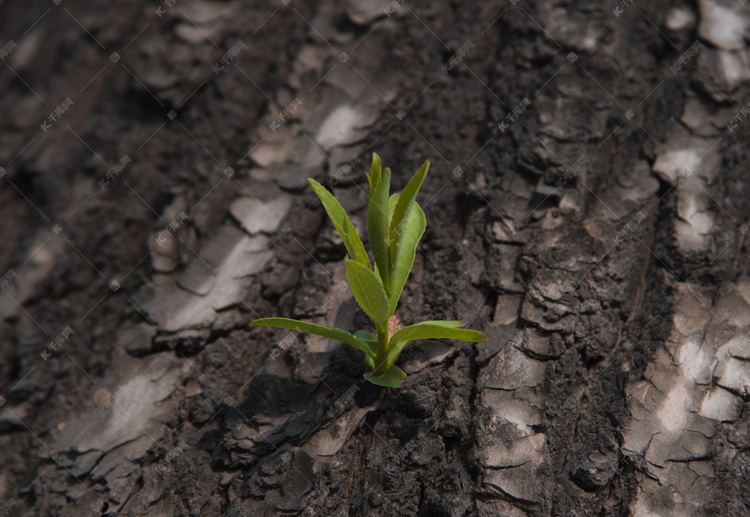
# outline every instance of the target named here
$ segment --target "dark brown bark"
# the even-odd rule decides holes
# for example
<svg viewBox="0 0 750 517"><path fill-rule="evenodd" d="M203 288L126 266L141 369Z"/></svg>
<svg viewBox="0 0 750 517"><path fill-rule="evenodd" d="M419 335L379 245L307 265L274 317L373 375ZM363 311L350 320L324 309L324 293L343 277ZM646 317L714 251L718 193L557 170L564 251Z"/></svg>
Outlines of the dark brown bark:
<svg viewBox="0 0 750 517"><path fill-rule="evenodd" d="M750 360L750 299L746 235L748 218L747 102L749 11L737 2L602 4L598 2L350 2L99 3L83 1L1 3L3 144L0 148L1 315L0 426L0 501L11 515L443 515L744 515L750 513L748 477ZM394 170L394 188L400 190L427 157L433 164L420 197L428 223L398 314L406 324L428 319L459 319L489 335L486 343L425 342L406 349L399 364L409 375L402 390L380 389L364 381L360 352L317 337L247 327L251 319L274 315L302 318L354 330L369 325L346 288L342 259L346 252L305 181L309 176L329 185L360 229L366 228L365 174L373 150Z"/></svg>

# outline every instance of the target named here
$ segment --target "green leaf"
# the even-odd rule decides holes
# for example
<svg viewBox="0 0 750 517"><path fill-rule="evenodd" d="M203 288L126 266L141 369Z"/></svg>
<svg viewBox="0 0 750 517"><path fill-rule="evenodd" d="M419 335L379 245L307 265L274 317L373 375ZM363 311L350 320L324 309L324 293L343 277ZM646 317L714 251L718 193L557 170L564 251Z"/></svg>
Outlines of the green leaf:
<svg viewBox="0 0 750 517"><path fill-rule="evenodd" d="M349 255L354 260L364 263L370 263L364 246L354 226L351 222L344 209L332 194L319 183L313 179L309 178L308 181L316 194L320 199L327 213L343 241Z"/></svg>
<svg viewBox="0 0 750 517"><path fill-rule="evenodd" d="M356 331L354 335L361 341L367 345L370 350L370 354L366 354L364 358L364 363L370 371L374 371L375 369L374 359L377 355L377 342L375 336L371 333L364 330Z"/></svg>
<svg viewBox="0 0 750 517"><path fill-rule="evenodd" d="M402 387L400 381L397 379L381 376L370 375L367 378L368 381L374 384L383 387L398 388Z"/></svg>
<svg viewBox="0 0 750 517"><path fill-rule="evenodd" d="M482 332L474 330L457 328L460 322L452 321L426 321L421 323L402 328L392 335L389 344L390 351L389 358L389 362L395 362L403 348L412 341L419 339L451 339L461 341L477 342L486 341L487 339Z"/></svg>
<svg viewBox="0 0 750 517"><path fill-rule="evenodd" d="M394 377L400 380L401 380L407 377L407 374L398 367L392 364L386 372L386 376Z"/></svg>
<svg viewBox="0 0 750 517"><path fill-rule="evenodd" d="M388 209L391 170L386 168L381 179L369 193L368 220L368 236L373 257L386 292L390 292L391 286L390 274L391 276L390 251L388 241L389 222Z"/></svg>
<svg viewBox="0 0 750 517"><path fill-rule="evenodd" d="M425 230L426 224L426 219L424 213L418 203L414 203L412 207L412 212L408 218L407 223L393 275L393 286L389 300L389 307L388 316L393 315L397 307L402 292L413 265L416 253L417 246Z"/></svg>
<svg viewBox="0 0 750 517"><path fill-rule="evenodd" d="M396 206L391 219L389 229L390 255L391 263L396 264L403 236L409 223L408 219L412 212L412 208L415 202L416 197L429 169L430 162L427 160L409 182L398 199Z"/></svg>
<svg viewBox="0 0 750 517"><path fill-rule="evenodd" d="M433 338L443 338L464 341L476 342L485 341L486 337L479 331L459 328L456 321L427 321L405 327L397 331L391 338L391 344L405 340L409 340Z"/></svg>
<svg viewBox="0 0 750 517"><path fill-rule="evenodd" d="M389 225L393 215L396 205L401 194L395 193L390 196L389 201L388 207L389 221Z"/></svg>
<svg viewBox="0 0 750 517"><path fill-rule="evenodd" d="M377 353L377 342L375 336L369 332L364 330L359 330L354 333L355 337L367 345L370 350L370 354L375 357Z"/></svg>
<svg viewBox="0 0 750 517"><path fill-rule="evenodd" d="M367 175L369 183L370 192L374 191L375 187L380 183L382 174L382 165L380 157L377 153L373 153L372 158L371 173Z"/></svg>
<svg viewBox="0 0 750 517"><path fill-rule="evenodd" d="M369 375L367 378L368 381L379 386L397 388L401 387L400 381L408 375L395 365L391 365L387 371L382 375L377 376L375 375Z"/></svg>
<svg viewBox="0 0 750 517"><path fill-rule="evenodd" d="M433 325L437 325L450 328L461 328L463 322L460 320L429 320L421 323L428 323Z"/></svg>
<svg viewBox="0 0 750 517"><path fill-rule="evenodd" d="M372 353L368 345L345 330L327 326L285 318L271 317L256 320L250 323L250 326L265 326L288 329L310 333L337 340L353 346L368 355Z"/></svg>
<svg viewBox="0 0 750 517"><path fill-rule="evenodd" d="M388 300L382 285L378 278L368 265L345 258L346 277L352 291L357 302L365 313L377 324L381 326L386 326L387 322Z"/></svg>

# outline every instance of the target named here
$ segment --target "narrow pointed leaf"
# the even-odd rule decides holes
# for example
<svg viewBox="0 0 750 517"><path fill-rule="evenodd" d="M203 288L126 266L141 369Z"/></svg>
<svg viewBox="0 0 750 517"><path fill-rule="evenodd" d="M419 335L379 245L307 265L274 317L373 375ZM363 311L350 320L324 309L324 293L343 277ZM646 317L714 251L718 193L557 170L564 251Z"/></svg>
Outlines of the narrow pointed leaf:
<svg viewBox="0 0 750 517"><path fill-rule="evenodd" d="M391 362L395 362L404 348L414 341L414 339L410 339L396 343L392 341L389 344L391 351L389 354L389 359ZM459 320L433 320L428 323L449 328L459 328L462 326L463 322Z"/></svg>
<svg viewBox="0 0 750 517"><path fill-rule="evenodd" d="M426 219L424 213L418 203L414 203L412 207L412 212L409 217L401 244L401 248L394 268L393 279L393 286L389 300L389 309L388 313L389 317L394 314L401 294L414 263L417 246L425 230L426 224Z"/></svg>
<svg viewBox="0 0 750 517"><path fill-rule="evenodd" d="M318 182L310 178L308 181L316 194L320 199L335 228L340 235L350 257L356 261L369 264L369 259L364 246L354 226L343 208L333 195Z"/></svg>
<svg viewBox="0 0 750 517"><path fill-rule="evenodd" d="M357 302L365 313L374 321L381 326L385 326L387 317L388 305L388 300L382 285L378 278L368 265L363 264L363 263L345 259L346 276L347 280Z"/></svg>
<svg viewBox="0 0 750 517"><path fill-rule="evenodd" d="M430 163L428 159L411 179L398 199L397 203L390 222L389 233L389 240L391 244L391 264L396 263L402 240L408 224L408 218L412 212L412 208L414 204L416 197L429 169Z"/></svg>
<svg viewBox="0 0 750 517"><path fill-rule="evenodd" d="M422 323L429 323L433 325L437 325L450 328L460 328L464 323L460 320L429 320Z"/></svg>
<svg viewBox="0 0 750 517"><path fill-rule="evenodd" d="M390 196L389 201L388 207L389 221L391 221L397 203L400 196L398 193L395 193Z"/></svg>
<svg viewBox="0 0 750 517"><path fill-rule="evenodd" d="M392 344L398 341L433 338L443 338L464 341L476 342L485 341L486 337L479 331L459 328L455 326L455 322L451 322L433 321L426 321L418 324L408 326L401 329L394 333L390 341Z"/></svg>
<svg viewBox="0 0 750 517"><path fill-rule="evenodd" d="M369 355L371 352L368 346L363 342L348 332L344 330L333 327L285 318L272 317L255 320L249 326L265 326L295 330L303 332L310 333L337 340L351 345Z"/></svg>
<svg viewBox="0 0 750 517"><path fill-rule="evenodd" d="M382 171L382 164L381 159L377 153L373 153L373 159L371 167L371 175L380 179Z"/></svg>
<svg viewBox="0 0 750 517"><path fill-rule="evenodd" d="M390 248L388 241L389 216L388 211L391 170L386 168L381 179L369 193L368 222L368 233L371 251L381 279L386 292L390 292L391 282Z"/></svg>
<svg viewBox="0 0 750 517"><path fill-rule="evenodd" d="M371 170L369 175L367 175L369 183L370 191L371 193L375 188L380 182L382 174L382 165L380 157L377 153L373 153L372 160Z"/></svg>
<svg viewBox="0 0 750 517"><path fill-rule="evenodd" d="M412 341L419 339L449 339L461 341L477 342L486 341L487 339L482 332L474 330L457 328L455 321L427 321L406 327L399 330L391 336L389 346L391 350L389 357L390 362L395 362L398 356L405 346Z"/></svg>

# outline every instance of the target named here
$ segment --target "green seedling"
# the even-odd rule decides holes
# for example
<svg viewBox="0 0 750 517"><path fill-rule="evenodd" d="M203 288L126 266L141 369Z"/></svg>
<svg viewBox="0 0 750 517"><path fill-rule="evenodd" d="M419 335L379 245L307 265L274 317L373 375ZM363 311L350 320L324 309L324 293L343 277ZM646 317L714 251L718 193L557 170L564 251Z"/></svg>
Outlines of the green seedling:
<svg viewBox="0 0 750 517"><path fill-rule="evenodd" d="M372 370L366 379L379 386L399 388L406 374L394 364L405 347L417 339L432 339L441 338L473 342L485 341L486 337L479 331L460 328L462 321L426 321L401 328L395 312L406 281L413 266L417 246L425 230L426 222L424 212L416 201L416 197L429 169L429 160L425 162L400 194L390 195L391 169L382 169L380 157L374 153L369 180L368 234L374 267L358 234L343 208L331 193L315 180L307 179L319 198L343 241L348 255L345 259L346 278L357 303L374 324L376 335L362 329L352 334L344 330L318 324L277 317L259 319L252 322L250 326L267 326L311 333L346 343L365 353L364 363Z"/></svg>

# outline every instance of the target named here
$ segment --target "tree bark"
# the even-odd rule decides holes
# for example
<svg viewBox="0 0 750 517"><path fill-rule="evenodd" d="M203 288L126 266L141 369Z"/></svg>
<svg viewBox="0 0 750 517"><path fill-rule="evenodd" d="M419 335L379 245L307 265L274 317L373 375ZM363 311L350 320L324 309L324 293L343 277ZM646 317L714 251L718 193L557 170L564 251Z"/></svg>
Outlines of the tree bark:
<svg viewBox="0 0 750 517"><path fill-rule="evenodd" d="M69 515L413 515L442 517L508 515L749 515L750 290L746 236L748 225L748 9L728 0L705 0L694 6L673 3L487 2L288 2L98 3L83 1L1 3L2 97L0 303L2 367L0 378L0 514ZM460 319L489 336L487 343L424 342L407 347L397 364L409 375L399 391L366 383L361 351L320 337L247 326L255 318L282 315L355 330L369 327L348 289L342 261L346 251L305 180L311 176L331 189L365 237L367 170L373 151L393 170L393 189L399 192L427 157L433 162L419 198L428 224L397 314L406 325L429 319Z"/></svg>

